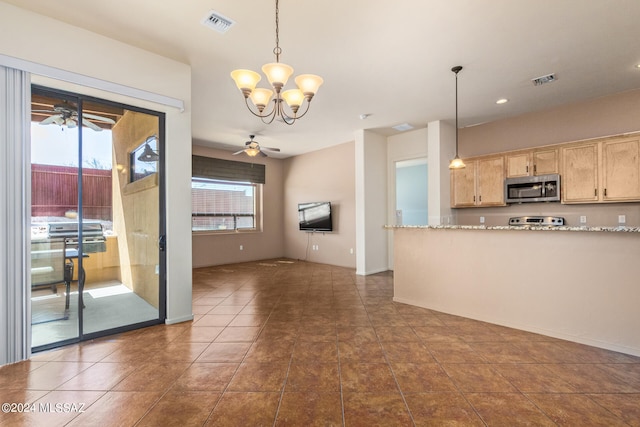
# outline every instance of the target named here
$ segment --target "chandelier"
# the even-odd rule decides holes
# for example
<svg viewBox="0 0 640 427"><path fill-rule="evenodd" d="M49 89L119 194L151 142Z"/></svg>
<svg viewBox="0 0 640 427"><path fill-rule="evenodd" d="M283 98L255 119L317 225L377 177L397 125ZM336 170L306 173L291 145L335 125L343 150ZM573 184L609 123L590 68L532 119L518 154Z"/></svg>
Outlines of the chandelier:
<svg viewBox="0 0 640 427"><path fill-rule="evenodd" d="M308 74L299 75L294 79L298 89L282 90L294 70L291 66L280 62L280 57L282 50L279 45L279 0L275 1L275 39L276 45L273 51L276 59L276 63L269 63L262 66L262 71L266 76L273 90L261 88L256 88L257 83L261 80L261 76L252 70L238 69L231 72L231 76L244 97L247 107L251 113L260 118L267 124L271 123L276 117L280 117L285 124L292 125L296 120L305 116L309 109L310 103L324 79L316 75ZM301 114L298 114L304 101L306 101L306 106ZM267 107L275 93L271 110ZM255 109L249 104L247 99L251 99ZM288 108L283 107L284 100Z"/></svg>

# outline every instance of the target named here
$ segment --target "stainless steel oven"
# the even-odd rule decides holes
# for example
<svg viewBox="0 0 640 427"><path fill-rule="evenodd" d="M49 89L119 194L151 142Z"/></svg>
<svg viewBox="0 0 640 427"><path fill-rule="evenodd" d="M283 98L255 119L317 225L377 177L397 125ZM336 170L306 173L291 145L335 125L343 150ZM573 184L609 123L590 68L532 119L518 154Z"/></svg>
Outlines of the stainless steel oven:
<svg viewBox="0 0 640 427"><path fill-rule="evenodd" d="M551 174L547 175L533 176L513 178L507 178L505 181L505 199L506 203L543 202L547 202L560 201L560 174Z"/></svg>

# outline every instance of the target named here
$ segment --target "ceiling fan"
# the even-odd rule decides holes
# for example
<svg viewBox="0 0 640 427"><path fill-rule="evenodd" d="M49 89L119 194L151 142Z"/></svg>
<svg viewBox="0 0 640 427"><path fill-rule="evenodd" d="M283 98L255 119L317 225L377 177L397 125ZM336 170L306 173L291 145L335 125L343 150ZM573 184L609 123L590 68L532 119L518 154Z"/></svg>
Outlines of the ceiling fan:
<svg viewBox="0 0 640 427"><path fill-rule="evenodd" d="M66 125L69 128L75 128L78 124L78 114L76 106L64 100L62 103L53 105L53 110L34 110L35 113L54 113L40 122L40 125L56 124L60 126ZM115 124L115 121L109 118L88 113L83 112L82 117L82 124L87 127L95 131L101 131L103 129L88 119L109 124Z"/></svg>
<svg viewBox="0 0 640 427"><path fill-rule="evenodd" d="M245 142L246 148L242 150L238 151L232 154L235 155L245 152L248 156L253 157L259 155L263 157L269 157L263 150L276 152L280 152L280 149L278 148L261 147L257 141L254 141L255 135L250 135L250 140Z"/></svg>

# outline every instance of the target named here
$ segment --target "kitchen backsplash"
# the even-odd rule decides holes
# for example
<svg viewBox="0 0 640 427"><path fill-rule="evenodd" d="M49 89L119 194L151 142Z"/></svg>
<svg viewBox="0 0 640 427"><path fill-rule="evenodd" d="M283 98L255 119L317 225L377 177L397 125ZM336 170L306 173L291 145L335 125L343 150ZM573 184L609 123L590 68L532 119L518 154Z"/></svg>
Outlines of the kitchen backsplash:
<svg viewBox="0 0 640 427"><path fill-rule="evenodd" d="M623 225L631 227L640 227L640 203L626 203L566 205L555 202L551 203L526 203L509 205L505 207L458 209L453 209L454 215L453 222L458 225L477 225L498 226L507 225L510 217L527 215L546 216L559 216L565 218L565 224L569 226L598 226L609 227ZM620 216L624 216L625 224L619 223ZM587 221L582 224L581 219Z"/></svg>

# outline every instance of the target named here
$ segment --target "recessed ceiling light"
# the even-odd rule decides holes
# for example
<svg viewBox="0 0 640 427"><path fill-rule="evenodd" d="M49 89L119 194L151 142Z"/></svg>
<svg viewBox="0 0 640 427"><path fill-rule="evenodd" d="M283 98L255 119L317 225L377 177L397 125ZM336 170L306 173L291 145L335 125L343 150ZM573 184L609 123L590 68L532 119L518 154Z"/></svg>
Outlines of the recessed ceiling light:
<svg viewBox="0 0 640 427"><path fill-rule="evenodd" d="M414 128L413 127L413 126L408 123L404 123L392 127L396 130L399 131L406 131Z"/></svg>
<svg viewBox="0 0 640 427"><path fill-rule="evenodd" d="M501 98L496 101L496 104L504 104L508 102L509 100L505 98Z"/></svg>
<svg viewBox="0 0 640 427"><path fill-rule="evenodd" d="M636 63L635 68L640 69L640 63L638 64L637 65Z"/></svg>

